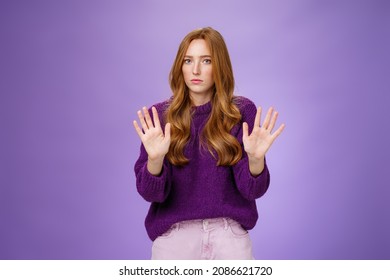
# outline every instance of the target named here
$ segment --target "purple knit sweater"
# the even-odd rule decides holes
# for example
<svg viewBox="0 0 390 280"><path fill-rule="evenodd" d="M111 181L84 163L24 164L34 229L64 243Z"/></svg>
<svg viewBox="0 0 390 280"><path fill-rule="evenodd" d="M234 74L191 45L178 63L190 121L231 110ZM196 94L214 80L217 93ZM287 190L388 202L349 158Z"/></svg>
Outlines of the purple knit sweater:
<svg viewBox="0 0 390 280"><path fill-rule="evenodd" d="M260 197L267 191L270 181L269 171L266 164L262 173L255 178L249 172L248 158L244 150L242 158L235 166L217 166L216 161L209 152L200 148L200 134L210 114L212 106L210 102L203 105L195 107L191 127L191 137L185 148L184 153L190 162L185 167L173 166L165 158L162 173L158 176L152 176L147 169L147 154L142 144L140 155L134 166L136 177L137 190L143 198L151 203L145 222L147 233L152 241L169 229L174 223L186 220L228 217L237 221L247 230L252 229L256 224L258 216L255 200ZM235 136L242 146L242 122L247 122L251 133L257 109L253 102L244 97L236 97L235 101L241 113L241 121L231 129L231 134ZM164 128L163 113L170 104L166 101L155 105Z"/></svg>

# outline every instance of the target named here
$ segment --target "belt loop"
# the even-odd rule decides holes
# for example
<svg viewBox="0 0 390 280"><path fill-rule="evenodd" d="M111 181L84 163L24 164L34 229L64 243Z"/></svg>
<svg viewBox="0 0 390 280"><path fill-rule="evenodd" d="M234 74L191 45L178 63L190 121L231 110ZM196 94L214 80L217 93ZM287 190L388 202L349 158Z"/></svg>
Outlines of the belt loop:
<svg viewBox="0 0 390 280"><path fill-rule="evenodd" d="M227 230L228 228L228 222L226 218L223 218L224 224L224 229Z"/></svg>
<svg viewBox="0 0 390 280"><path fill-rule="evenodd" d="M203 230L206 231L207 231L207 228L209 224L209 221L206 219L205 218L202 222L203 226Z"/></svg>

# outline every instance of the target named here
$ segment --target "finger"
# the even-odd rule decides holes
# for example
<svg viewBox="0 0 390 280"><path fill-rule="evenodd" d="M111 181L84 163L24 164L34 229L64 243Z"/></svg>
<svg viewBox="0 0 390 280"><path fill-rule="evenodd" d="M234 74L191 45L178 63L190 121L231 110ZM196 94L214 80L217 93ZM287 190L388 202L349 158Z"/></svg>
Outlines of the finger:
<svg viewBox="0 0 390 280"><path fill-rule="evenodd" d="M141 124L142 128L145 132L149 129L145 121L144 115L143 117L141 110L137 111L137 114Z"/></svg>
<svg viewBox="0 0 390 280"><path fill-rule="evenodd" d="M161 127L160 121L159 118L158 113L155 107L153 105L152 109L153 119L155 126L156 127Z"/></svg>
<svg viewBox="0 0 390 280"><path fill-rule="evenodd" d="M149 128L153 128L154 127L148 110L146 107L143 107L143 110L146 122Z"/></svg>
<svg viewBox="0 0 390 280"><path fill-rule="evenodd" d="M278 113L279 112L275 111L271 119L269 127L269 131L272 131L276 123L277 117L278 117Z"/></svg>
<svg viewBox="0 0 390 280"><path fill-rule="evenodd" d="M270 107L266 115L266 117L264 121L263 126L266 129L268 129L271 117L273 110L273 109L274 108Z"/></svg>
<svg viewBox="0 0 390 280"><path fill-rule="evenodd" d="M283 124L281 124L279 128L278 128L272 136L274 140L281 134L285 127L285 126L284 122Z"/></svg>
<svg viewBox="0 0 390 280"><path fill-rule="evenodd" d="M260 107L258 107L255 119L254 126L255 127L260 127L260 123L261 117L262 108Z"/></svg>
<svg viewBox="0 0 390 280"><path fill-rule="evenodd" d="M142 140L143 135L144 135L142 131L137 122L137 121L134 120L133 123L133 125L138 135L141 139Z"/></svg>
<svg viewBox="0 0 390 280"><path fill-rule="evenodd" d="M248 124L245 122L243 122L243 139L246 139L248 136Z"/></svg>

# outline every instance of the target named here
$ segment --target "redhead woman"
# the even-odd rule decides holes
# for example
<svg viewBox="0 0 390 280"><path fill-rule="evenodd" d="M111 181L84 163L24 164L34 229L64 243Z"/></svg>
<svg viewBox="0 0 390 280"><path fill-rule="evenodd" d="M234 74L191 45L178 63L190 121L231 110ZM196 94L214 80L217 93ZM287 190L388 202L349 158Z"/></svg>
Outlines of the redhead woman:
<svg viewBox="0 0 390 280"><path fill-rule="evenodd" d="M170 86L173 94L170 99L154 105L149 110L145 107L137 112L139 121L134 121L134 127L142 143L139 157L134 166L137 190L144 199L151 203L145 222L147 232L152 242L152 259L253 259L252 246L248 231L255 226L258 216L255 200L261 197L268 189L270 182L270 174L264 157L274 141L283 132L284 124L275 129L278 113L271 107L267 112L261 125L261 107L257 108L253 102L247 98L234 95L234 78L231 62L224 39L218 31L209 27L192 31L182 40L170 73Z"/></svg>

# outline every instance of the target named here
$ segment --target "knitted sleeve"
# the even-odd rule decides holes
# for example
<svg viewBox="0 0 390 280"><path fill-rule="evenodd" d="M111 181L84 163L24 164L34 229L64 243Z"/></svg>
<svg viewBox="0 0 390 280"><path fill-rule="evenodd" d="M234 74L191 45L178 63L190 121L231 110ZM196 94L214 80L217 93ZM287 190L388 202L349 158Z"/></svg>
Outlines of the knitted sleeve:
<svg viewBox="0 0 390 280"><path fill-rule="evenodd" d="M136 177L136 184L137 190L144 199L149 202L163 202L167 197L170 191L170 176L170 163L165 158L163 165L161 173L159 176L152 175L148 170L147 167L148 156L143 144L141 144L140 155L136 162L134 166L134 170ZM162 112L167 103L160 103L155 105L156 109L157 109L162 126L164 125L162 117ZM152 116L151 108L150 107L149 112Z"/></svg>
<svg viewBox="0 0 390 280"><path fill-rule="evenodd" d="M242 98L239 105L242 117L242 121L240 122L240 126L236 135L237 139L241 145L243 153L241 160L237 164L233 166L233 172L236 184L239 191L244 198L248 200L254 200L264 195L268 188L270 183L270 174L266 162L265 162L263 171L259 175L255 177L251 175L249 168L249 164L248 157L245 151L244 151L242 138L243 136L242 123L247 121L249 129L249 134L252 131L256 114L257 109L254 103L248 99Z"/></svg>
<svg viewBox="0 0 390 280"><path fill-rule="evenodd" d="M152 175L147 168L147 153L143 145L141 144L140 152L140 156L136 162L134 168L135 173L136 177L136 184L137 190L142 197L147 201L152 202L163 202L167 197L169 193L170 189L170 185L169 180L170 177L169 172L169 164L165 159L164 161L162 171L159 176Z"/></svg>

